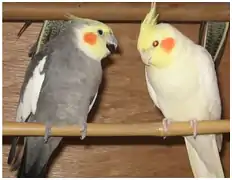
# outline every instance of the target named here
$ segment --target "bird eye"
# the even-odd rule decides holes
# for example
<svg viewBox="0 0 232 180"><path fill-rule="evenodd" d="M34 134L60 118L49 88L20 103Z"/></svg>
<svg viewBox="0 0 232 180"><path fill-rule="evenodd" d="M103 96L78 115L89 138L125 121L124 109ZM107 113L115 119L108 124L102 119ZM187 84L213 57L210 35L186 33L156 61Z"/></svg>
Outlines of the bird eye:
<svg viewBox="0 0 232 180"><path fill-rule="evenodd" d="M152 43L153 47L157 47L159 44L159 42L157 40Z"/></svg>
<svg viewBox="0 0 232 180"><path fill-rule="evenodd" d="M99 35L103 35L103 31L101 29L97 31Z"/></svg>

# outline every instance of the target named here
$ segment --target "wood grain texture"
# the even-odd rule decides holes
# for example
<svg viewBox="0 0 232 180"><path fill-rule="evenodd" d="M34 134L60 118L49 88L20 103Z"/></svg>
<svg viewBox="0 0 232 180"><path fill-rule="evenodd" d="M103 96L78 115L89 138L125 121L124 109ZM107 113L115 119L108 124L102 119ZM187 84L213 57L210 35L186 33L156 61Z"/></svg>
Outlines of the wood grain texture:
<svg viewBox="0 0 232 180"><path fill-rule="evenodd" d="M42 2L36 2L24 3L20 2L14 3L12 2L8 3L4 2L3 5L3 21L12 20L42 20L65 19L64 14L69 13L81 17L101 20L104 21L141 21L150 10L151 3L146 3L136 2L130 3L126 2L120 3L116 2L100 3L76 3L58 2L54 3ZM229 3L218 3L220 2L212 3L196 3L182 2L162 3L158 2L157 5L157 11L160 15L159 16L159 20L172 21L205 21L210 20L225 21L229 21L230 10L229 9Z"/></svg>
<svg viewBox="0 0 232 180"><path fill-rule="evenodd" d="M49 177L64 177L68 178L73 177L193 177L190 167L183 139L180 137L169 137L165 140L161 138L131 137L87 137L83 142L77 137L75 138L65 138L49 171ZM103 90L97 100L98 105L92 113L90 119L93 119L93 123L128 123L151 122L155 119L161 120L162 116L159 111L155 108L148 94L144 78L144 67L136 49L136 45L139 28L139 24L118 24L109 24L115 33L123 50L123 54L115 56L111 58L111 64L105 67ZM19 93L25 70L29 60L27 56L27 52L36 38L41 28L41 24L33 24L22 36L20 40L16 41L16 35L23 23L3 23L3 121L14 121ZM227 41L226 50L218 72L223 103L224 118L229 118L229 98L230 94L229 87L229 41ZM9 149L10 137L3 137L3 177L14 177L14 173L10 172L7 162L6 164ZM174 25L179 29L196 42L199 25ZM226 176L229 177L229 154L230 150L229 145L229 136L226 136L224 150L222 156Z"/></svg>

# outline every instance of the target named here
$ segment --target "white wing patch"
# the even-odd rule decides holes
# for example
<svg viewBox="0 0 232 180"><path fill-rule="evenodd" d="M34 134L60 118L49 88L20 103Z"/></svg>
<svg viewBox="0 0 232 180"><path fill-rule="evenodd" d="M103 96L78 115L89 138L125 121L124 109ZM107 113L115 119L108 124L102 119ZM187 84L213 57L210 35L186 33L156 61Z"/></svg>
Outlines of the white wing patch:
<svg viewBox="0 0 232 180"><path fill-rule="evenodd" d="M45 74L40 74L43 70L45 63L47 59L47 56L46 56L41 60L40 59L39 63L34 70L33 73L32 77L29 79L28 83L25 88L22 101L20 103L17 109L16 121L19 122L23 122L27 119L31 112L34 114L35 114L37 106L37 104L41 87L45 77Z"/></svg>
<svg viewBox="0 0 232 180"><path fill-rule="evenodd" d="M23 116L24 112L23 111L23 104L24 103L20 102L17 108L16 121L17 122L21 122L25 121L27 117ZM29 115L31 113L29 112L30 113L24 113Z"/></svg>
<svg viewBox="0 0 232 180"><path fill-rule="evenodd" d="M43 82L45 77L45 74L41 74L41 73L43 70L45 62L46 62L47 56L45 56L39 63L35 69L33 73L33 77L32 75L33 81L33 93L31 99L31 104L32 112L34 115L37 107L37 103L38 101L41 88Z"/></svg>
<svg viewBox="0 0 232 180"><path fill-rule="evenodd" d="M148 78L146 68L145 70L145 76L147 87L149 94L155 105L159 108L160 108L158 104L157 97L157 96L153 88L150 83Z"/></svg>
<svg viewBox="0 0 232 180"><path fill-rule="evenodd" d="M92 108L94 104L98 94L98 91L97 91L94 98L89 106L89 111L88 111L89 113Z"/></svg>

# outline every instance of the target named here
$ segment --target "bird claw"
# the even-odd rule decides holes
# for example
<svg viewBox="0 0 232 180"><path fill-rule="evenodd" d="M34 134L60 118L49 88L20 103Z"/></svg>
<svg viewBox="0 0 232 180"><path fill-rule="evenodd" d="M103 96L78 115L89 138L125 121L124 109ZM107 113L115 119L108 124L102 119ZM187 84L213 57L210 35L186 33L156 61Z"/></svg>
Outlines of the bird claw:
<svg viewBox="0 0 232 180"><path fill-rule="evenodd" d="M47 143L49 138L51 135L51 125L50 124L46 124L45 133L44 138L44 142Z"/></svg>
<svg viewBox="0 0 232 180"><path fill-rule="evenodd" d="M196 139L197 133L197 121L195 118L194 120L190 120L190 124L193 129L193 135L194 139Z"/></svg>
<svg viewBox="0 0 232 180"><path fill-rule="evenodd" d="M167 132L168 132L168 126L169 126L171 122L170 119L164 118L162 121L164 131ZM163 139L166 139L166 136L164 136Z"/></svg>
<svg viewBox="0 0 232 180"><path fill-rule="evenodd" d="M87 133L87 123L84 123L81 128L80 133L81 131L81 135L80 139L82 140L86 137Z"/></svg>

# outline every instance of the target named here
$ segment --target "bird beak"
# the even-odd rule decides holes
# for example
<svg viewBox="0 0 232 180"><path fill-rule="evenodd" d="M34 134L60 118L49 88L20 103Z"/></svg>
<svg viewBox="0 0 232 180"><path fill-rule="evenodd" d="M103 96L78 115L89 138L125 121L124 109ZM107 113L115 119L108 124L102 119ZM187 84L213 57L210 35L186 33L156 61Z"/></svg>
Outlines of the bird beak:
<svg viewBox="0 0 232 180"><path fill-rule="evenodd" d="M112 55L114 53L115 54L119 53L120 55L120 52L118 46L118 42L114 35L113 34L109 34L109 36L107 38L106 46L107 48L110 52Z"/></svg>
<svg viewBox="0 0 232 180"><path fill-rule="evenodd" d="M143 49L142 49L138 52L140 52L140 55L143 62L146 66L148 66L152 65L151 60L152 62L152 59L147 51Z"/></svg>
<svg viewBox="0 0 232 180"><path fill-rule="evenodd" d="M114 44L107 43L106 46L107 48L110 52L112 54L116 52L117 46Z"/></svg>

